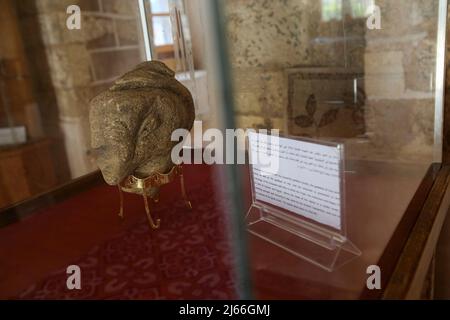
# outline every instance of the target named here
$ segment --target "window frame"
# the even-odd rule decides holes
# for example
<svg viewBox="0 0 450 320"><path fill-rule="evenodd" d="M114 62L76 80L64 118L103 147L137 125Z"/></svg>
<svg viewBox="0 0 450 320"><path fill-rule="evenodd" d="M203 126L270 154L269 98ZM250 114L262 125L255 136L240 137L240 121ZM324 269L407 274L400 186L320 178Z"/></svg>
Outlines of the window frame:
<svg viewBox="0 0 450 320"><path fill-rule="evenodd" d="M146 9L146 13L151 44L150 45L153 59L162 61L167 64L170 68L174 70L176 66L175 55L175 48L174 43L161 45L156 45L154 40L155 36L153 26L153 21L154 17L169 17L171 26L172 27L170 8L168 12L163 12L153 13L151 4L151 0L146 0L145 3Z"/></svg>

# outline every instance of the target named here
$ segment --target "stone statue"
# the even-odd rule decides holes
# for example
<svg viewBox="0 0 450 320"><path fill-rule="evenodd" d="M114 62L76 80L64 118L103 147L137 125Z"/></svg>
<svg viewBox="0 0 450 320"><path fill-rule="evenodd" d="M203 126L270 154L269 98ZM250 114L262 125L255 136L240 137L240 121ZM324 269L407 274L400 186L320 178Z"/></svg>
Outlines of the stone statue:
<svg viewBox="0 0 450 320"><path fill-rule="evenodd" d="M161 62L155 61L148 61L140 64L117 80L112 87L95 97L90 104L90 119L92 148L98 165L106 182L111 185L118 185L128 176L132 175L138 178L142 179L156 173L165 173L173 167L171 159L171 150L178 141L171 141L171 133L178 128L191 129L195 116L194 106L192 97L188 89L175 79L174 72Z"/></svg>

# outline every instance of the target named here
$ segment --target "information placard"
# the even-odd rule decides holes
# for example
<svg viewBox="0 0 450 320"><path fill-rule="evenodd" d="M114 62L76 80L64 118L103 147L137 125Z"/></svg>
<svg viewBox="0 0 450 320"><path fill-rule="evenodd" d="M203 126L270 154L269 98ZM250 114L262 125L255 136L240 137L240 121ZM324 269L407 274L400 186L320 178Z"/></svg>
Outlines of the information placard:
<svg viewBox="0 0 450 320"><path fill-rule="evenodd" d="M252 194L252 203L246 215L247 227L250 233L283 249L290 253L330 272L361 255L361 251L347 237L345 198L344 146L339 143L307 139L272 136L262 133L248 132L248 140Z"/></svg>
<svg viewBox="0 0 450 320"><path fill-rule="evenodd" d="M251 132L248 139L252 172L254 193L255 200L276 206L335 229L341 230L341 183L340 179L341 161L341 151L340 146L330 146L298 140L280 137L274 137L259 133Z"/></svg>

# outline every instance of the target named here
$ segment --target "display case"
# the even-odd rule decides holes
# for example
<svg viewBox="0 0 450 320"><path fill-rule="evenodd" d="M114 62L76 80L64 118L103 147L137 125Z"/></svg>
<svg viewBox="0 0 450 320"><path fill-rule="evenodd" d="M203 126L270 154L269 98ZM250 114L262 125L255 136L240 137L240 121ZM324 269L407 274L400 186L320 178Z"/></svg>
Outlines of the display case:
<svg viewBox="0 0 450 320"><path fill-rule="evenodd" d="M423 280L431 260L421 261L421 274L408 277L400 272L413 272L419 263L408 250L420 245L407 241L411 234L425 232L420 225L421 214L442 220L448 207L447 189L435 190L437 182L447 169L441 166L443 145L445 45L447 1L377 1L323 0L300 2L221 1L217 10L223 22L219 39L228 54L221 56L225 71L223 82L233 87L233 99L226 100L226 110L238 128L256 128L279 129L286 136L310 138L343 143L345 147L345 203L349 237L363 252L359 258L331 273L327 273L259 238L250 235L249 246L254 294L261 298L321 298L394 297L398 294L420 297L418 278ZM369 267L375 265L382 269L382 290L369 290L366 284ZM440 192L441 210L435 217L427 206L434 191ZM391 288L402 284L402 289Z"/></svg>
<svg viewBox="0 0 450 320"><path fill-rule="evenodd" d="M30 6L5 0L13 10L6 16L14 17L27 71L1 72L0 85L10 74L27 78L31 85L40 128L20 121L7 98L0 101L0 126L8 131L14 144L0 150L0 299L393 299L443 297L434 293L434 277L447 280L437 258L438 238L446 240L445 217L450 206L449 127L444 99L445 83L447 0L339 0L277 1L243 0L127 1L117 6L103 0L85 6L82 30L69 31L64 23L54 21L56 11L65 17L67 8L56 0ZM192 140L181 149L191 161L183 164L184 186L170 183L160 189L160 198L145 204L137 194L119 193L116 186L107 185L96 164L89 125L90 99L110 88L116 79L144 60L159 60L165 63L192 95L197 119L190 133ZM299 225L308 232L287 230L281 247L270 231L257 237L245 217L255 203L254 172L249 162L248 145L227 143L243 141L241 133L247 130L277 130L286 141L301 141L329 147L339 153L339 207L344 212L337 232L326 232L326 241L316 241L320 247L311 247L308 231L324 231L305 217ZM338 252L325 267L307 258L327 246ZM79 266L82 276L81 290L67 288L68 267ZM336 240L351 240L353 257L344 264L335 263L343 246L336 246ZM212 153L213 139L232 129L232 139ZM158 229L149 227L145 214L149 205L153 216L162 220ZM367 282L375 266L381 273L381 280L372 288ZM10 128L24 125L27 140L17 144L20 132ZM41 40L33 42L26 30L35 27ZM2 96L17 97L18 92L2 87ZM26 180L34 187L18 195ZM193 208L187 208L180 194L188 196ZM264 217L268 206L260 205L257 210ZM19 167L24 178L18 180L15 169ZM0 24L0 33L11 27ZM11 157L17 151L22 162ZM121 202L125 213L118 217ZM295 215L283 210L283 217Z"/></svg>

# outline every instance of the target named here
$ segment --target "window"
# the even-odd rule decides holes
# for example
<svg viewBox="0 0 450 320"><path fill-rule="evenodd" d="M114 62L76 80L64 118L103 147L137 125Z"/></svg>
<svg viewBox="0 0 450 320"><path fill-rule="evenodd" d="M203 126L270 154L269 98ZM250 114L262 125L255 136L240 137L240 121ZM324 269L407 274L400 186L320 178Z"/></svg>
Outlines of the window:
<svg viewBox="0 0 450 320"><path fill-rule="evenodd" d="M341 20L342 18L342 0L322 0L322 21Z"/></svg>
<svg viewBox="0 0 450 320"><path fill-rule="evenodd" d="M374 0L348 0L350 1L350 4L351 14L353 18L367 17L366 13L368 8L372 7L375 5Z"/></svg>
<svg viewBox="0 0 450 320"><path fill-rule="evenodd" d="M375 4L375 0L322 0L322 20L326 22L333 20L342 20L343 16L347 14L354 18L361 18L366 16L367 9Z"/></svg>
<svg viewBox="0 0 450 320"><path fill-rule="evenodd" d="M173 41L171 31L171 26L170 17L162 16L154 16L152 19L152 25L154 36L154 42L155 46L172 45Z"/></svg>
<svg viewBox="0 0 450 320"><path fill-rule="evenodd" d="M149 21L151 25L152 33L152 42L153 54L156 60L164 61L169 68L175 69L174 49L171 22L170 17L169 0L149 0L150 13L150 17Z"/></svg>

